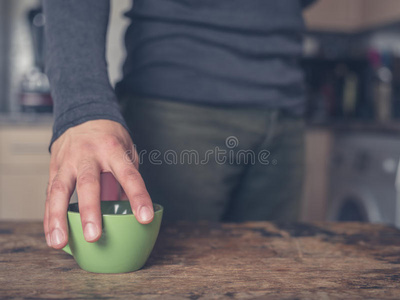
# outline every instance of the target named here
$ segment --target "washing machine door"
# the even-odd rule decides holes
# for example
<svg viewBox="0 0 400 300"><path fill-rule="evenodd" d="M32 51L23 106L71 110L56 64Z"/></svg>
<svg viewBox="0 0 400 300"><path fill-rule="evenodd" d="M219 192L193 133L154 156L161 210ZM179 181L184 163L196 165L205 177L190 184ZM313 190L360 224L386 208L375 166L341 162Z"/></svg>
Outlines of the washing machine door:
<svg viewBox="0 0 400 300"><path fill-rule="evenodd" d="M367 189L362 186L354 186L350 187L344 187L333 196L328 208L328 221L354 221L378 223L383 222L382 213L378 205L378 199Z"/></svg>
<svg viewBox="0 0 400 300"><path fill-rule="evenodd" d="M378 223L395 224L400 214L395 212L399 209L396 199L396 168L399 164L400 144L400 139L393 135L386 135L375 133L352 132L346 133L336 133L333 148L330 169L329 201L327 209L327 219L334 221L361 221ZM400 176L397 176L398 188L400 192Z"/></svg>

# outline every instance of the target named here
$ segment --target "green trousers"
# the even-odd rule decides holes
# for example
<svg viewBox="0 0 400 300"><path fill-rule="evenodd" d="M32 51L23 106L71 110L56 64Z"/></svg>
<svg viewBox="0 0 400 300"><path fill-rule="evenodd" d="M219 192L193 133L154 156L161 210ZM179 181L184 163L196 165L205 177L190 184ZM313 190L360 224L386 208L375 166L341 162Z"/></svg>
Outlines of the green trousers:
<svg viewBox="0 0 400 300"><path fill-rule="evenodd" d="M304 165L304 123L302 119L289 116L278 110L259 108L213 106L183 103L173 101L132 97L123 99L121 103L124 116L132 133L132 138L139 154L140 162L139 170L143 177L153 202L164 206L164 222L183 220L197 221L202 220L220 221L275 220L293 221L298 218L300 204Z"/></svg>

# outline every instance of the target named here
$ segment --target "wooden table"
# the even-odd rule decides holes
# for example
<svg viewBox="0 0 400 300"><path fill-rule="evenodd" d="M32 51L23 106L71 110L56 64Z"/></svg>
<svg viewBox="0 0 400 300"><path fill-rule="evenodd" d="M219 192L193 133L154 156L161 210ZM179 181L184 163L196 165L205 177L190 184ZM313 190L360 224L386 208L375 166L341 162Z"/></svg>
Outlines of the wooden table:
<svg viewBox="0 0 400 300"><path fill-rule="evenodd" d="M46 246L40 223L26 223L0 222L0 298L84 298L107 299L111 298L138 299L212 299L216 298L231 299L260 298L308 299L400 299L400 231L389 227L356 223L308 224L276 224L264 222L256 222L239 224L181 223L163 228L150 259L142 270L126 274L94 274L81 270L72 258L64 252L50 249Z"/></svg>

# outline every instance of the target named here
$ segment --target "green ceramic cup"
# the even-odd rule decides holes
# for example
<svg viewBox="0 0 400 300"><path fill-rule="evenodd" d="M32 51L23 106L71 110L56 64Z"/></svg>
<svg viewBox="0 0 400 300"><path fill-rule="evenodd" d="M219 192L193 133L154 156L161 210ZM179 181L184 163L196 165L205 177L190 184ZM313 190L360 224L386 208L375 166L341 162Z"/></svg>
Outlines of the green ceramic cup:
<svg viewBox="0 0 400 300"><path fill-rule="evenodd" d="M153 248L157 238L162 220L163 209L162 205L154 204L154 218L151 223L144 225L139 223L134 216L131 209L129 201L101 201L102 221L102 236L98 241L91 243L85 241L77 202L69 205L68 212L69 240L68 245L62 249L72 255L80 267L87 271L97 273L122 273L135 271L143 267L149 256Z"/></svg>

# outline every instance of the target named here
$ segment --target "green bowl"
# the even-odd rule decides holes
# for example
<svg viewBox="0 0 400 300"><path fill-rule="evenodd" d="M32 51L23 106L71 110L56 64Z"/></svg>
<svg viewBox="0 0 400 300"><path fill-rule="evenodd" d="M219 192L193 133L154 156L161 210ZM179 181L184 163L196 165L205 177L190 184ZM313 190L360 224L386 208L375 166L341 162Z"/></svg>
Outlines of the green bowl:
<svg viewBox="0 0 400 300"><path fill-rule="evenodd" d="M72 255L80 267L87 271L97 273L122 273L135 271L143 267L149 256L155 244L160 228L163 212L163 207L158 204L154 204L154 218L151 223L144 225L137 221L132 212L129 201L101 201L102 223L102 235L100 239L93 243L87 242L84 238L80 215L77 203L70 204L68 210L69 242L67 246L62 249Z"/></svg>

